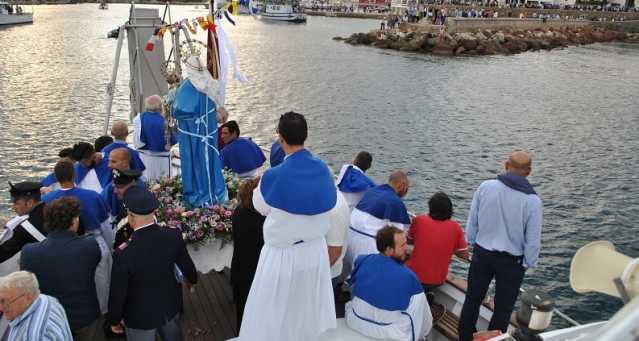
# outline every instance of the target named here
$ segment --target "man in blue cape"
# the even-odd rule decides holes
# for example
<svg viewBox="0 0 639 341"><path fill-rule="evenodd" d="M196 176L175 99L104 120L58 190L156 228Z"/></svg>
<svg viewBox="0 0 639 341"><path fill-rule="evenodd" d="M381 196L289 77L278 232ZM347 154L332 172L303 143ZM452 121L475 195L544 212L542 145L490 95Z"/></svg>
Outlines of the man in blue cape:
<svg viewBox="0 0 639 341"><path fill-rule="evenodd" d="M266 159L262 151L258 145L249 138L244 137L240 137L240 130L236 121L229 121L219 127L222 139L225 145L221 152L222 167L229 169L241 178L248 178L255 177L260 166L262 166Z"/></svg>
<svg viewBox="0 0 639 341"><path fill-rule="evenodd" d="M403 264L406 257L407 240L404 231L390 225L379 230L376 236L376 245L379 253L358 256L350 281L353 290L353 299L345 305L345 318L348 326L364 335L377 339L392 340L421 340L430 330L432 326L432 316L421 284L415 274Z"/></svg>
<svg viewBox="0 0 639 341"><path fill-rule="evenodd" d="M378 231L383 227L387 225L392 225L406 231L410 224L410 218L402 198L407 194L409 183L406 174L401 171L394 171L389 177L388 184L384 184L368 190L353 211L351 215L350 226L347 239L347 248L346 255L344 259L345 270L348 271L352 268L353 263L359 255L374 253L377 251L375 241L375 237Z"/></svg>
<svg viewBox="0 0 639 341"><path fill-rule="evenodd" d="M264 242L256 272L247 301L240 331L239 339L243 341L268 340L291 341L305 340L309 341L318 340L320 335L328 329L336 327L335 311L327 246L325 237L330 228L337 202L337 193L331 172L324 162L303 147L308 133L306 121L300 113L288 112L281 116L278 127L281 145L286 154L285 162L266 171L262 177L259 186L253 191L253 203L256 210L266 217L263 230Z"/></svg>
<svg viewBox="0 0 639 341"><path fill-rule="evenodd" d="M371 167L372 161L371 153L364 151L358 153L352 164L343 166L336 182L337 186L347 202L350 209L352 211L362 198L367 190L376 186L373 180L372 180L364 173Z"/></svg>

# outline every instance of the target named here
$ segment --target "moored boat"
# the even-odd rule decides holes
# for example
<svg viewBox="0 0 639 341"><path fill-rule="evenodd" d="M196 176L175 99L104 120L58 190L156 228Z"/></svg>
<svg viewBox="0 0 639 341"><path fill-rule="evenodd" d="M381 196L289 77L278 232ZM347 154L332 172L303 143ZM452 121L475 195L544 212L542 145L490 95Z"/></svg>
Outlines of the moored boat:
<svg viewBox="0 0 639 341"><path fill-rule="evenodd" d="M33 13L25 12L22 6L8 3L9 2L0 1L0 25L13 25L31 23L33 22Z"/></svg>

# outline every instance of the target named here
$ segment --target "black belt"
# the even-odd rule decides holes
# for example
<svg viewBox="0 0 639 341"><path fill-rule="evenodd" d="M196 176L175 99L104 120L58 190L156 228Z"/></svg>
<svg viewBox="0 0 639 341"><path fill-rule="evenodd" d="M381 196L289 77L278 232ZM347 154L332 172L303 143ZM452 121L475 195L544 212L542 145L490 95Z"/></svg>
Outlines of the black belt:
<svg viewBox="0 0 639 341"><path fill-rule="evenodd" d="M488 250L482 247L478 244L475 244L475 252L479 251L480 253L489 254L489 255L497 257L514 259L518 261L520 261L523 259L523 255L519 256L513 255L505 251Z"/></svg>

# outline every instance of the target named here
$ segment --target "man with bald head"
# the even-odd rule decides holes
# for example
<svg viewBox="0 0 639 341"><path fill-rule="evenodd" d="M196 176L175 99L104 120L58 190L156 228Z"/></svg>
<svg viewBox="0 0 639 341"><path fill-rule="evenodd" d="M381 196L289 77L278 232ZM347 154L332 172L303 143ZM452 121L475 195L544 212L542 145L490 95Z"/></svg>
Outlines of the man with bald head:
<svg viewBox="0 0 639 341"><path fill-rule="evenodd" d="M348 274L358 256L368 254L377 253L375 238L378 231L385 226L392 225L404 231L410 226L410 219L405 205L401 199L408 193L409 181L407 176L404 172L397 170L390 174L388 183L372 188L367 191L351 213L350 225L347 240L347 249L344 261L344 274Z"/></svg>
<svg viewBox="0 0 639 341"><path fill-rule="evenodd" d="M532 170L532 160L527 152L519 150L513 152L505 163L505 173L498 175L496 179L484 181L474 193L466 228L466 236L469 244L474 245L472 259L468 275L468 288L459 323L459 340L470 341L473 337L481 303L493 278L496 280L495 307L488 329L506 332L510 318L526 269L537 265L540 248L541 229L543 217L542 202L527 179Z"/></svg>
<svg viewBox="0 0 639 341"><path fill-rule="evenodd" d="M156 180L163 176L170 176L170 163L169 150L176 142L176 136L172 133L168 139L165 133L166 129L165 120L162 114L162 98L158 95L152 95L145 99L145 111L137 115L133 120L134 126L134 146L140 152L140 156L146 168L143 173L143 177L147 180Z"/></svg>
<svg viewBox="0 0 639 341"><path fill-rule="evenodd" d="M127 123L124 121L115 121L112 126L111 131L114 141L102 150L104 163L102 166L108 166L110 171L101 173L106 175L100 179L103 189L112 181L112 169L128 169L137 170L143 172L146 168L140 157L139 152L134 149L129 147L126 141L129 133ZM113 151L120 148L124 148L128 152L129 164L126 168L115 168L111 166L110 155Z"/></svg>

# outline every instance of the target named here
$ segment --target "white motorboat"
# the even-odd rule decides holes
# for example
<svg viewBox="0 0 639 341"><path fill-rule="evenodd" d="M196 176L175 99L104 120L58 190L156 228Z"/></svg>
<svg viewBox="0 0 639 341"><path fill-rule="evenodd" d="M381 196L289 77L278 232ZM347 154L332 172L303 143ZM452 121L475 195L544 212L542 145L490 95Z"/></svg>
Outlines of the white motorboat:
<svg viewBox="0 0 639 341"><path fill-rule="evenodd" d="M11 25L31 23L33 22L33 13L28 13L24 11L23 7L19 5L9 4L8 2L0 1L0 25Z"/></svg>
<svg viewBox="0 0 639 341"><path fill-rule="evenodd" d="M287 2L274 2L266 1L263 6L256 7L251 4L249 4L250 11L258 15L261 19L295 23L305 23L307 19L301 7L297 1Z"/></svg>

